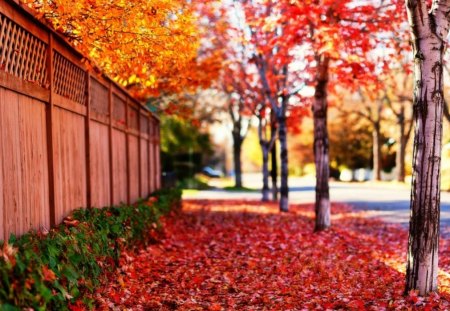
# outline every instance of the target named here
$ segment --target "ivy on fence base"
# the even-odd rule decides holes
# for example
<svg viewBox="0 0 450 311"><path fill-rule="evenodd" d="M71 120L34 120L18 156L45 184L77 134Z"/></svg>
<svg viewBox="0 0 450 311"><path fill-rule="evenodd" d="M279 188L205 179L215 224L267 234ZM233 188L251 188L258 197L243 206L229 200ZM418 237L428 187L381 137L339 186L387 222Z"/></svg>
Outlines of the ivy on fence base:
<svg viewBox="0 0 450 311"><path fill-rule="evenodd" d="M62 224L48 232L35 232L29 233L17 239L13 235L8 243L0 242L0 310L20 310L26 308L31 308L35 310L66 310L70 303L83 298L83 293L91 292L99 285L103 271L114 269L117 265L121 249L127 249L149 241L151 232L159 226L159 217L169 212L172 207L179 205L181 194L180 190L161 190L152 194L148 200L139 202L131 206L109 207L98 209L81 209L74 211L72 215L64 220ZM91 302L86 299L85 304L89 307Z"/></svg>

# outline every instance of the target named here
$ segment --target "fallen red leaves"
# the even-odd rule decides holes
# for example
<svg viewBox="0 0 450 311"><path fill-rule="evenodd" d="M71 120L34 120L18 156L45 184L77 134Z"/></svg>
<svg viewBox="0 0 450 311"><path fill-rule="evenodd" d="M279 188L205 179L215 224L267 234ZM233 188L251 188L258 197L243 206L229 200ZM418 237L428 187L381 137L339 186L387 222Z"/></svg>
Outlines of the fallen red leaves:
<svg viewBox="0 0 450 311"><path fill-rule="evenodd" d="M448 298L434 295L424 299L412 293L407 297L402 296L404 285L404 267L407 232L404 228L365 218L363 212L353 212L348 206L333 205L333 228L327 232L313 233L313 211L310 205L292 206L290 213L278 214L277 205L240 201L189 201L183 203L183 213L164 220L165 236L158 244L152 245L136 254L126 254L121 258L122 266L108 284L96 292L96 300L99 309L119 307L137 310L235 310L239 309L260 310L419 310L450 309ZM450 266L447 256L442 256L443 272L440 277L442 295L446 295ZM449 245L445 239L442 243L442 253L448 255Z"/></svg>

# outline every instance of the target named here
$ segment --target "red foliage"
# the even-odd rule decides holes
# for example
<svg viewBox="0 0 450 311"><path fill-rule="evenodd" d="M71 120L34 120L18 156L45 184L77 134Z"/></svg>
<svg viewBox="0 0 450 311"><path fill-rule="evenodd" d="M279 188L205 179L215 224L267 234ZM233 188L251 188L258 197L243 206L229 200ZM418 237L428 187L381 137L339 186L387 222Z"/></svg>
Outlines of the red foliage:
<svg viewBox="0 0 450 311"><path fill-rule="evenodd" d="M348 206L338 205L333 206L333 230L313 234L313 207L309 205L293 205L289 214L279 214L277 204L263 204L253 201L185 201L183 214L164 220L165 236L158 244L152 245L136 254L125 254L121 259L121 267L105 286L96 292L97 306L101 309L118 307L136 310L239 310L243 309L258 310L326 310L449 310L450 304L447 296L441 297L434 293L429 298L420 298L413 291L406 297L402 295L404 284L404 267L407 232L402 227L367 218L363 212L354 212ZM443 253L449 253L448 240L443 240ZM448 271L450 262L444 260L442 269ZM444 296L448 288L442 284L440 289ZM441 275L441 284L448 280Z"/></svg>

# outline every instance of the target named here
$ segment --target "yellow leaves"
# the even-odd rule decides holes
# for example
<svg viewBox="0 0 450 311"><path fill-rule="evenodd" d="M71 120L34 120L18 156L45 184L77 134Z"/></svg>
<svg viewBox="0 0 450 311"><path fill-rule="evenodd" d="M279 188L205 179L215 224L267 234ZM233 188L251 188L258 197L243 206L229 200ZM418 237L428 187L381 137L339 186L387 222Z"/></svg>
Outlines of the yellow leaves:
<svg viewBox="0 0 450 311"><path fill-rule="evenodd" d="M41 15L51 16L50 22L63 33L67 34L76 39L77 48L86 55L97 65L113 78L125 85L135 85L142 91L147 87L155 88L162 87L170 89L164 91L176 91L184 88L183 81L180 76L189 75L192 61L197 57L197 52L200 46L197 22L193 15L193 11L184 0L136 0L132 1L120 0L79 0L74 2L70 0L42 0L40 4L35 6ZM31 4L33 0L22 0ZM163 85L158 85L159 81L165 81Z"/></svg>

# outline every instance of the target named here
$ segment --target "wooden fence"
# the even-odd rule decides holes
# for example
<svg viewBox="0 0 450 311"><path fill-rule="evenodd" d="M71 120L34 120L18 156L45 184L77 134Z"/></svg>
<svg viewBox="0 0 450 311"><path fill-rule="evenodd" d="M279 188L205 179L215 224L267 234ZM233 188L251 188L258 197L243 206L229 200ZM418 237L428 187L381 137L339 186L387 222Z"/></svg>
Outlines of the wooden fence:
<svg viewBox="0 0 450 311"><path fill-rule="evenodd" d="M76 207L98 207L133 202L160 187L159 130L159 120L142 105L136 101L119 86L107 78L90 73L84 66L81 55L60 36L44 25L34 19L30 13L12 1L0 0L0 241L12 234L21 234L31 229L47 228L58 223Z"/></svg>

